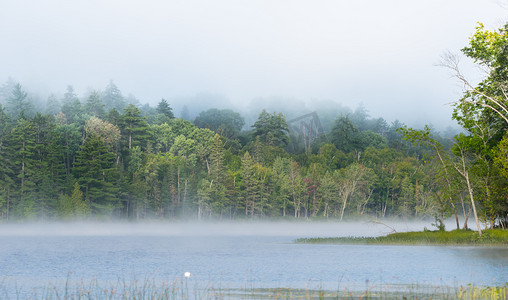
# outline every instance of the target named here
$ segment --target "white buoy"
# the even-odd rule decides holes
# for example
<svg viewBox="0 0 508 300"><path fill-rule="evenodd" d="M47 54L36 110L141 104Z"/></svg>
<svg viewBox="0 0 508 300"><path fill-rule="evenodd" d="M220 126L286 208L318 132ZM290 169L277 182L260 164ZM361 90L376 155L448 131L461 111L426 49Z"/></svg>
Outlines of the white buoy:
<svg viewBox="0 0 508 300"><path fill-rule="evenodd" d="M191 275L191 273L189 272L185 272L184 275L184 277L189 278Z"/></svg>

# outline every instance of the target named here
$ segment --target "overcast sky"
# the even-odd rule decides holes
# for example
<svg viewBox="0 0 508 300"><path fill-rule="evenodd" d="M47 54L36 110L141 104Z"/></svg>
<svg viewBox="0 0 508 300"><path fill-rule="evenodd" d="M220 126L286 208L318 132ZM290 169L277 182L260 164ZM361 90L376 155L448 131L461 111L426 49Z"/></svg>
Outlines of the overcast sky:
<svg viewBox="0 0 508 300"><path fill-rule="evenodd" d="M61 94L70 83L80 94L87 88L104 88L112 78L125 95L132 93L142 102L156 103L162 98L187 97L203 92L223 95L239 106L254 98L278 96L306 100L329 99L354 107L362 102L372 116L381 116L389 120L423 119L438 125L449 121L451 108L445 104L458 99L461 90L448 71L435 66L444 51L457 52L466 45L478 22L482 22L490 29L498 28L507 21L508 10L494 0L311 0L212 0L72 0L0 0L0 82L11 76L23 85Z"/></svg>

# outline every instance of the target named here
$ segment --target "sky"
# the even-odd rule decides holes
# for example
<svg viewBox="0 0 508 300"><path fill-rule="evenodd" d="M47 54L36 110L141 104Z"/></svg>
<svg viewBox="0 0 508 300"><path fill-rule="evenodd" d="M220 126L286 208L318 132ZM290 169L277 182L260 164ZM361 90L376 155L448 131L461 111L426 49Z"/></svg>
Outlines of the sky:
<svg viewBox="0 0 508 300"><path fill-rule="evenodd" d="M362 104L372 117L433 124L440 126L452 124L450 103L460 98L461 87L448 70L436 66L445 51L459 53L480 21L489 29L497 29L508 21L508 4L500 0L312 0L90 0L0 0L0 82L6 81L9 76L23 85L43 93L64 93L67 85L72 85L79 94L90 88L101 89L113 79L124 95L133 94L143 103L155 104L162 98L189 97L202 93L220 95L230 101L233 108L244 109L253 98L296 99L309 103L330 100L353 108ZM473 78L479 78L478 71L464 58L463 65L465 72Z"/></svg>

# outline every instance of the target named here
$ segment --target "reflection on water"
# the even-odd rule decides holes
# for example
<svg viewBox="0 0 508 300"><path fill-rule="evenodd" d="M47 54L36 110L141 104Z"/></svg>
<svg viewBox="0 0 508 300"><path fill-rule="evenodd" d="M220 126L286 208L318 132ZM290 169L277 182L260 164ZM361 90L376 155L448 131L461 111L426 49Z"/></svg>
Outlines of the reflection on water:
<svg viewBox="0 0 508 300"><path fill-rule="evenodd" d="M294 239L305 235L293 234L254 234L255 228L247 228L248 235L218 233L211 235L154 234L150 235L134 234L81 235L61 234L52 235L8 234L0 235L0 272L4 286L13 290L15 284L25 290L47 287L50 282L64 285L67 280L86 283L95 280L106 283L115 283L120 279L126 281L152 279L159 281L170 282L181 279L186 271L193 275L187 279L191 286L205 285L223 289L236 288L317 288L336 290L346 287L350 289L363 289L367 286L392 286L412 284L423 286L458 286L473 283L477 285L505 285L508 272L508 251L503 248L469 247L352 245L312 245L291 243Z"/></svg>

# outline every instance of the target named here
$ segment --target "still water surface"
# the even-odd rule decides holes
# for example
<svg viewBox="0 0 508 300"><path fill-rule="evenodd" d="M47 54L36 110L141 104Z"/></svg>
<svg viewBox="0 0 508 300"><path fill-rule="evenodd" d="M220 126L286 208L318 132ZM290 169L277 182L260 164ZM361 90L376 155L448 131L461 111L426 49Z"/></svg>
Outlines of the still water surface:
<svg viewBox="0 0 508 300"><path fill-rule="evenodd" d="M190 272L189 285L203 285L226 289L259 287L274 288L323 288L329 290L363 288L367 286L393 286L408 284L457 287L471 283L477 285L504 285L508 280L508 250L504 248L474 247L338 245L316 245L294 244L293 240L306 234L263 232L257 234L253 231L246 235L236 234L160 234L156 231L149 234L94 233L80 234L2 234L0 230L0 283L7 292L15 289L25 291L47 287L49 283L63 286L67 280L74 282L89 282L96 279L103 283L150 279L169 281L182 277L185 272Z"/></svg>

